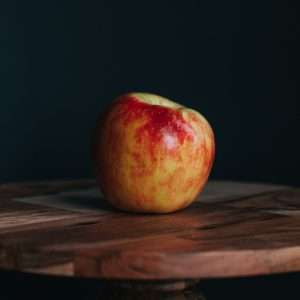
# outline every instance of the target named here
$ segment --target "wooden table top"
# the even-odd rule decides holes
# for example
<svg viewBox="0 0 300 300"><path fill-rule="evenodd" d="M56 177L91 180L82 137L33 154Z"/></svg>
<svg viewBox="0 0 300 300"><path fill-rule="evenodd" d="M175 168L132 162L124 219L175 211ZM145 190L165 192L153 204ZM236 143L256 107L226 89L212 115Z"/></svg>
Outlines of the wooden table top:
<svg viewBox="0 0 300 300"><path fill-rule="evenodd" d="M113 209L103 200L93 180L73 180L18 184L0 184L0 268L37 273L109 279L136 280L173 280L230 277L300 271L300 189L271 185L211 181L193 205L186 209L177 213L161 215L145 215L124 213Z"/></svg>

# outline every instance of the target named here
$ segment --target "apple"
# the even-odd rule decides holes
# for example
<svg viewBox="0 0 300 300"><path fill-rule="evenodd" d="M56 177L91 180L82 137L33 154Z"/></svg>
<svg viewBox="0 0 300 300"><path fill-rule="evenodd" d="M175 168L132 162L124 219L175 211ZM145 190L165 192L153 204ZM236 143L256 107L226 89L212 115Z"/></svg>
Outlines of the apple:
<svg viewBox="0 0 300 300"><path fill-rule="evenodd" d="M132 212L167 213L183 209L193 202L204 187L210 173L214 159L215 147L213 130L205 118L195 110L187 108L166 98L157 95L146 93L129 93L119 97L100 115L95 132L92 154L95 167L97 181L104 196L113 206L119 209Z"/></svg>

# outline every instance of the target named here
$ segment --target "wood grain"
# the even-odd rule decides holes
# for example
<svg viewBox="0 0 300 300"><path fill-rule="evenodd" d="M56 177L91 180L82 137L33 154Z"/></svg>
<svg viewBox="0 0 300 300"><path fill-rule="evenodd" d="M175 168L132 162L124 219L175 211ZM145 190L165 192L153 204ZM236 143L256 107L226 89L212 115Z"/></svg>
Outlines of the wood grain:
<svg viewBox="0 0 300 300"><path fill-rule="evenodd" d="M92 180L77 180L37 183L0 185L0 268L37 273L119 280L173 280L244 276L295 271L300 271L300 189L281 186L227 182L210 182L203 193L193 205L183 211L172 214L160 215L146 215L130 214L112 209L103 199Z"/></svg>

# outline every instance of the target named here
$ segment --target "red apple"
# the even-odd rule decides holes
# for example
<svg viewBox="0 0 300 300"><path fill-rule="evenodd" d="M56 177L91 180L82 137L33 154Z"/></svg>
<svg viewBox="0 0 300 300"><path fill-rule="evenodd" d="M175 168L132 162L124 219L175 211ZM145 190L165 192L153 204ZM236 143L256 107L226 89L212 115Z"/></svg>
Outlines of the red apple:
<svg viewBox="0 0 300 300"><path fill-rule="evenodd" d="M193 202L206 183L213 163L215 150L214 135L209 123L200 113L157 95L144 93L131 93L118 97L100 117L98 121L93 148L93 156L98 184L105 198L114 206L125 211L161 213L173 212L184 208Z"/></svg>

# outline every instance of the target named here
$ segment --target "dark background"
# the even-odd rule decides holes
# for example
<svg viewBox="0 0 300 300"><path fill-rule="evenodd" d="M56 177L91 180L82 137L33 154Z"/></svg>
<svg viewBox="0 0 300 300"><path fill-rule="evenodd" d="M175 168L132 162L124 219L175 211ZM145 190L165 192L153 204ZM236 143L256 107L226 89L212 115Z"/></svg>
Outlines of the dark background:
<svg viewBox="0 0 300 300"><path fill-rule="evenodd" d="M212 178L257 181L299 185L300 147L299 136L300 118L298 86L299 82L299 65L295 64L300 51L297 43L300 29L297 17L299 11L295 5L296 1L241 1L236 0L188 1L41 1L12 1L1 1L1 43L0 134L1 138L0 157L0 182L64 178L92 177L92 171L89 152L90 137L98 112L118 95L130 91L143 91L157 93L197 109L205 115L215 130L217 142L217 155ZM27 299L53 298L60 299L63 294L80 299L93 299L96 287L95 283L50 280L18 274L1 272L0 279L3 299L16 299L23 295ZM300 274L207 283L202 285L208 295L235 299L268 299L271 294L273 299L300 299L296 293Z"/></svg>
<svg viewBox="0 0 300 300"><path fill-rule="evenodd" d="M296 19L298 12L294 2L288 1L198 1L32 1L6 1L2 10L3 47L0 56L3 75L0 93L0 133L1 137L0 160L0 182L59 178L92 177L89 149L90 137L98 112L117 95L130 91L144 91L157 93L197 109L207 117L215 130L217 143L217 155L212 177L238 180L261 181L299 185L300 148L299 144L299 98L296 90L299 83L299 69L295 62L300 50L296 43L300 28Z"/></svg>

